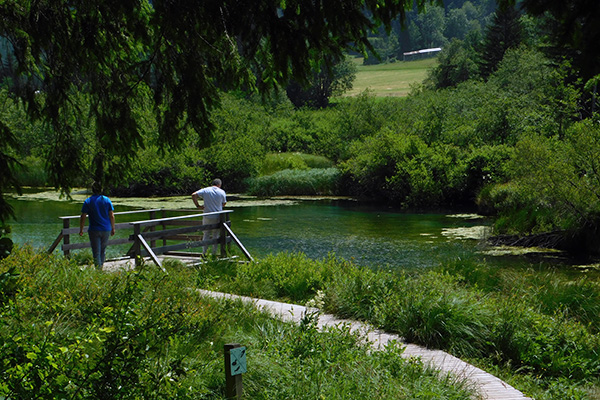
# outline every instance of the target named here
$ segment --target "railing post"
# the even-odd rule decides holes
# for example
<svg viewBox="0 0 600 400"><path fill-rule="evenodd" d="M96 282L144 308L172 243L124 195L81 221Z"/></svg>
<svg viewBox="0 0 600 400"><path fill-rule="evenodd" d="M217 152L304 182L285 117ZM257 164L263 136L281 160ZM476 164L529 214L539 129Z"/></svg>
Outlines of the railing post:
<svg viewBox="0 0 600 400"><path fill-rule="evenodd" d="M135 265L138 266L141 264L141 245L140 241L139 236L141 233L141 228L140 224L134 224L134 235L133 254L135 258Z"/></svg>
<svg viewBox="0 0 600 400"><path fill-rule="evenodd" d="M224 225L227 221L229 216L225 213L221 213L219 216L219 232L220 252L220 256L222 257L226 257L227 255L226 249L227 237L227 232L224 226Z"/></svg>
<svg viewBox="0 0 600 400"><path fill-rule="evenodd" d="M64 218L63 221L63 229L68 230L70 227L70 219L68 218ZM63 245L71 244L70 243L70 234L66 233L63 238ZM70 255L70 250L63 250L63 252L65 257L69 257Z"/></svg>
<svg viewBox="0 0 600 400"><path fill-rule="evenodd" d="M155 219L156 215L156 212L154 211L150 211L150 215L149 216L150 220L151 220ZM151 244L150 244L152 248L154 248L156 244L155 240L151 240ZM153 225L150 229L151 232L153 232L155 231L155 227Z"/></svg>
<svg viewBox="0 0 600 400"><path fill-rule="evenodd" d="M167 229L167 226L165 222L162 222L161 226L163 231ZM162 212L162 218L166 218L166 210L163 209ZM167 245L167 241L164 237L163 239L163 246L165 246Z"/></svg>

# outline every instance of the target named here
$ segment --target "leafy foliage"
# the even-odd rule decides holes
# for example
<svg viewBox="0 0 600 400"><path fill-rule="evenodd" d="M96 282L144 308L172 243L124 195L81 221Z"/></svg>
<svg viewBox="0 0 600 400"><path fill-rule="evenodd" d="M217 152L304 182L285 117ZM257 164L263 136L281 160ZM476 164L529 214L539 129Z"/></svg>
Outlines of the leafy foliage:
<svg viewBox="0 0 600 400"><path fill-rule="evenodd" d="M556 230L569 231L567 245L573 251L588 251L596 246L597 237L599 209L597 162L600 149L600 131L593 121L582 121L572 126L566 133L565 140L560 140L556 137L545 138L537 135L522 139L517 147L514 162L511 169L515 175L514 186L506 195L495 200L502 222L512 216L521 220L516 228L521 232L525 228L528 232L533 233ZM505 225L504 230L510 231Z"/></svg>
<svg viewBox="0 0 600 400"><path fill-rule="evenodd" d="M550 53L562 57L566 56L571 58L585 81L600 73L600 55L594 50L600 38L600 29L596 22L599 18L600 8L594 1L586 0L569 0L565 1L555 0L550 1L534 0L526 0L520 3L520 7L534 16L550 15L551 19L547 21L548 28L547 33L551 40ZM514 4L514 0L504 0L500 3Z"/></svg>
<svg viewBox="0 0 600 400"><path fill-rule="evenodd" d="M0 35L11 44L5 47L13 64L5 75L13 93L26 103L29 119L47 122L51 136L49 151L47 156L49 177L52 183L67 193L80 176L91 172L93 178L107 186L123 182L121 172L130 170L137 150L144 147L143 122L135 108L150 103L159 134L157 142L168 147L179 147L184 132L191 128L200 135L200 143L206 143L211 129L210 113L219 103L219 91L232 89L257 90L264 94L292 79L304 84L316 61L339 59L350 42L359 52L368 47L367 34L378 24L389 25L397 15L405 16L406 2L382 0L365 0L349 5L343 1L314 2L306 0L286 2L268 0L255 2L240 8L237 1L210 3L135 0L123 2L111 1L100 4L85 0L74 3L59 1L41 1L29 3L12 0L0 4ZM91 124L94 130L87 149L82 146L82 125ZM6 187L7 172L3 172L2 188ZM86 99L84 106L74 99Z"/></svg>
<svg viewBox="0 0 600 400"><path fill-rule="evenodd" d="M427 83L434 88L440 89L450 87L454 87L458 84L478 76L478 66L475 59L476 53L472 50L470 51L463 46L462 41L454 39L448 46L444 47L438 58L438 65L430 70Z"/></svg>
<svg viewBox="0 0 600 400"><path fill-rule="evenodd" d="M321 66L319 70L315 71L309 84L305 87L300 83L293 81L288 84L286 88L286 92L288 97L294 105L298 108L306 106L314 108L321 108L328 107L331 96L340 96L348 90L352 89L352 83L355 79L357 68L355 63L346 58L335 64L331 69Z"/></svg>

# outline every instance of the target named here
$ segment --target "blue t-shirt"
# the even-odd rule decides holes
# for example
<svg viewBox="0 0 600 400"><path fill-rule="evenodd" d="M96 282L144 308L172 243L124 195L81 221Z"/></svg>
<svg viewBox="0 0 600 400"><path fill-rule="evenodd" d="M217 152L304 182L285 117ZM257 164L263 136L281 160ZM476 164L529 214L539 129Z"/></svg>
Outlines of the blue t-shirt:
<svg viewBox="0 0 600 400"><path fill-rule="evenodd" d="M225 191L215 186L212 186L201 189L194 193L202 197L204 202L204 213L222 211L223 206L226 202L226 195Z"/></svg>
<svg viewBox="0 0 600 400"><path fill-rule="evenodd" d="M111 200L107 197L102 195L93 195L84 201L81 212L87 214L89 218L89 231L111 231L112 227L109 215L109 212L114 210Z"/></svg>

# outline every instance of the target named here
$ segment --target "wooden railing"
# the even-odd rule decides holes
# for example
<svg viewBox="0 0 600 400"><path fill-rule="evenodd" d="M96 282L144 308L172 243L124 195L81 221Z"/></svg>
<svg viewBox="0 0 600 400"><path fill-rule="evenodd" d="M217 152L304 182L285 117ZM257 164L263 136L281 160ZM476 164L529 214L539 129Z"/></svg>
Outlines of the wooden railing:
<svg viewBox="0 0 600 400"><path fill-rule="evenodd" d="M138 264L143 257L150 257L156 264L162 268L158 255L168 255L194 257L202 257L202 253L180 251L197 248L218 246L221 258L227 256L229 246L232 242L238 246L246 258L253 262L252 257L232 231L229 216L232 210L200 214L183 215L171 217L166 217L167 213L185 213L190 211L180 210L151 209L143 210L114 213L116 222L123 216L140 213L148 213L149 219L130 222L115 223L115 230L127 229L133 231L128 237L124 238L109 239L108 246L120 245L130 243L132 244L123 258L134 258ZM49 248L47 253L52 253L62 241L62 251L67 258L72 250L90 248L89 240L75 243L71 243L71 235L79 235L79 215L59 217L63 222L63 227L57 238ZM219 230L219 238L203 240L203 230ZM219 223L203 225L202 219L206 216L219 217ZM76 220L76 224L71 224L71 220ZM84 232L88 229L86 225Z"/></svg>

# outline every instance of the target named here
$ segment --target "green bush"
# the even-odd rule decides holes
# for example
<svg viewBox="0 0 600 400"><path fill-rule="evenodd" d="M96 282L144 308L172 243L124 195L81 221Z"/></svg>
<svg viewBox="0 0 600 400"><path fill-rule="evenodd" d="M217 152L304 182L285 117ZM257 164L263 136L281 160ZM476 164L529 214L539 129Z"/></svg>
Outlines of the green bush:
<svg viewBox="0 0 600 400"><path fill-rule="evenodd" d="M130 196L171 195L178 195L189 194L208 182L212 179L207 170L197 163L201 152L189 147L181 151L174 151L162 152L156 147L149 147L141 152L134 168L129 174L126 184L111 189L111 195L126 197Z"/></svg>
<svg viewBox="0 0 600 400"><path fill-rule="evenodd" d="M246 179L257 175L265 153L263 147L253 139L249 137L241 137L231 142L215 145L202 151L201 156L201 165L214 177L219 177L223 182L223 188L229 191L243 191L246 187Z"/></svg>
<svg viewBox="0 0 600 400"><path fill-rule="evenodd" d="M341 165L352 181L351 192L354 196L381 199L398 206L415 207L430 207L460 203L464 198L466 169L460 149L454 146L440 144L428 145L419 137L383 129L378 135L353 144L350 151L351 157Z"/></svg>
<svg viewBox="0 0 600 400"><path fill-rule="evenodd" d="M551 137L535 134L529 135L521 139L515 148L514 154L508 167L512 179L510 183L492 185L480 193L479 202L498 216L495 225L498 232L523 234L556 231L564 232L564 247L575 253L595 253L600 243L600 236L597 232L600 225L600 199L597 194L599 178L596 165L600 152L600 128L590 120L575 124L567 130L563 139L556 136Z"/></svg>

